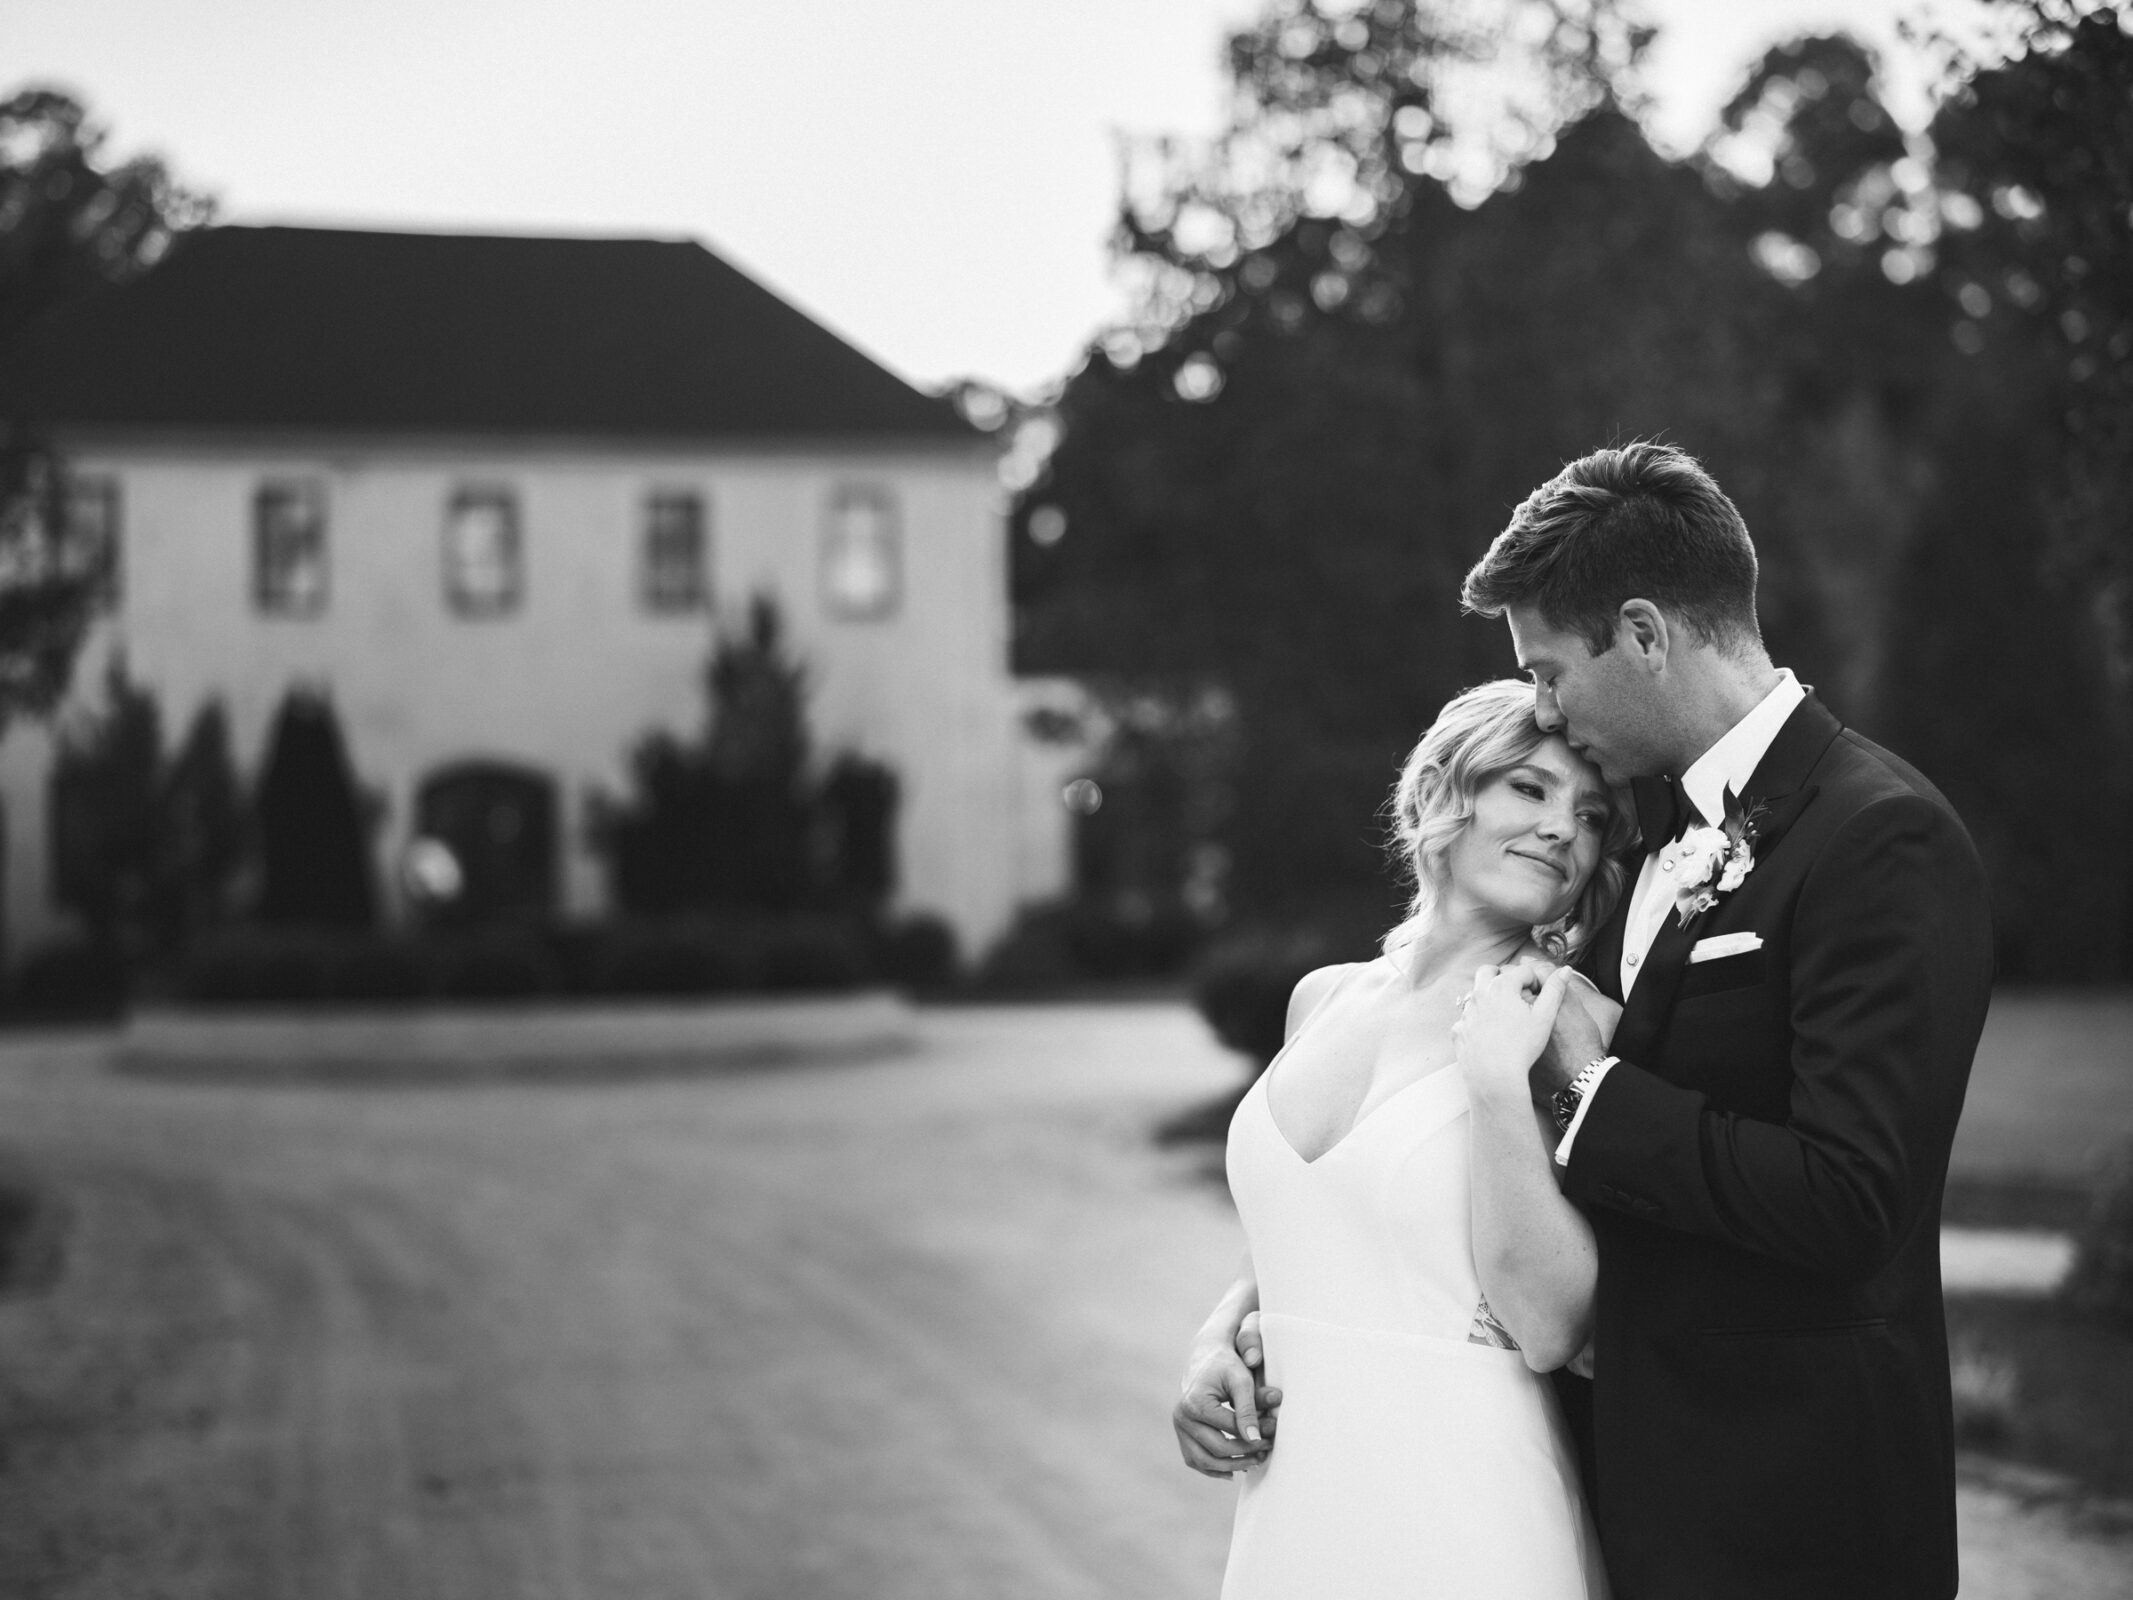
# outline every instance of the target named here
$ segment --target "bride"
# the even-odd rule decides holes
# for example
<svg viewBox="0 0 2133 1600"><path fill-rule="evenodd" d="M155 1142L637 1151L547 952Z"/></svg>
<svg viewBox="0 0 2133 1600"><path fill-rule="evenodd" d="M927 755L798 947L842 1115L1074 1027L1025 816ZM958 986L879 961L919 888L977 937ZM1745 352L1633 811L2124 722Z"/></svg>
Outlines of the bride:
<svg viewBox="0 0 2133 1600"><path fill-rule="evenodd" d="M1535 723L1532 685L1502 679L1450 701L1406 762L1394 796L1395 832L1415 884L1411 908L1374 961L1313 971L1294 990L1283 1049L1238 1107L1228 1136L1228 1175L1249 1245L1240 1274L1199 1333L1172 1423L1188 1466L1241 1481L1223 1600L1422 1600L1601 1600L1607 1589L1569 1438L1544 1374L1573 1360L1588 1339L1596 1260L1590 1229L1553 1181L1554 1125L1532 1103L1527 1080L1560 1004L1585 1004L1608 1032L1616 1009L1562 964L1604 917L1623 885L1619 857L1635 824L1589 764ZM1236 1348L1241 1327L1255 1312L1263 1342L1265 1392Z"/></svg>

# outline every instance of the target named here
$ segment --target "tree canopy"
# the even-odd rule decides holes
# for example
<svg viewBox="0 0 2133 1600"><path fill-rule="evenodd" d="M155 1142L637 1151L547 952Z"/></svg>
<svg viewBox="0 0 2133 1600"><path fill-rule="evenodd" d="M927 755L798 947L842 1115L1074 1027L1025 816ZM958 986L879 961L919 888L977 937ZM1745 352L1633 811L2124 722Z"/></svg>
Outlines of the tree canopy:
<svg viewBox="0 0 2133 1600"><path fill-rule="evenodd" d="M97 285L136 276L161 260L181 232L205 221L211 209L205 198L183 187L151 156L113 162L105 153L106 137L78 101L54 89L27 89L0 102L0 346L48 311ZM0 416L0 730L15 714L47 714L66 691L75 655L111 576L109 547L90 542L87 508L71 491L65 467L36 416Z"/></svg>
<svg viewBox="0 0 2133 1600"><path fill-rule="evenodd" d="M1449 695L1514 666L1501 627L1459 616L1457 582L1524 494L1572 456L1633 437L1666 437L1703 458L1741 507L1758 541L1767 642L1848 720L1914 754L1962 806L1993 860L2006 950L2044 970L2113 970L2126 961L2126 854L2084 876L2029 812L2035 782L2092 778L2093 754L2064 736L2108 696L2086 598L2052 577L2060 376L2050 339L2108 348L2116 324L2086 302L1987 345L1966 332L1975 249L2031 251L1997 268L2045 278L2012 200L1949 205L1965 119L2001 119L2007 93L1979 71L1933 131L1952 153L1943 169L1888 112L1872 55L1842 36L1799 40L1771 52L1740 87L1710 148L1677 162L1654 151L1634 118L1638 33L1613 6L1504 2L1490 38L1523 41L1494 74L1514 90L1492 101L1456 86L1487 44L1467 6L1281 0L1231 42L1236 125L1208 151L1171 150L1127 186L1119 242L1136 311L1093 347L1056 402L1057 447L1016 502L1014 552L1019 662L1184 707L1216 691L1236 719L1220 804L1201 805L1232 865L1226 897L1245 914L1289 920L1332 898L1389 906L1374 820L1402 753ZM2090 21L2052 34L2045 103L2061 110L2058 79L2126 86L2118 24ZM2097 125L2063 113L2051 132L1999 139L2033 164ZM2098 268L2066 273L2053 293L2088 293Z"/></svg>

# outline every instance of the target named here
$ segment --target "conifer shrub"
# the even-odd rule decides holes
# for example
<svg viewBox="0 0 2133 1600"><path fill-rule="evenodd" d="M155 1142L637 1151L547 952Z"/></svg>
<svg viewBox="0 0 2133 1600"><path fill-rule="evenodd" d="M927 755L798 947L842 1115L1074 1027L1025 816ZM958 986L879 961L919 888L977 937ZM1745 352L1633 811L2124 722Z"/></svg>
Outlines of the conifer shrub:
<svg viewBox="0 0 2133 1600"><path fill-rule="evenodd" d="M376 924L377 902L366 825L351 763L332 704L322 693L299 687L287 692L274 719L255 799L261 870L260 917L269 924L365 930Z"/></svg>
<svg viewBox="0 0 2133 1600"><path fill-rule="evenodd" d="M807 671L789 650L777 605L760 595L750 605L746 627L720 639L705 670L706 723L693 738L658 729L642 736L629 754L630 792L595 799L594 839L606 861L612 901L623 918L664 922L699 916L745 920L820 913L876 918L896 885L894 827L899 801L899 781L886 765L850 752L839 753L818 773L806 716ZM819 952L807 959L816 968L832 962L820 937L787 930L779 938ZM677 949L659 960L683 961ZM631 964L654 959L647 950Z"/></svg>

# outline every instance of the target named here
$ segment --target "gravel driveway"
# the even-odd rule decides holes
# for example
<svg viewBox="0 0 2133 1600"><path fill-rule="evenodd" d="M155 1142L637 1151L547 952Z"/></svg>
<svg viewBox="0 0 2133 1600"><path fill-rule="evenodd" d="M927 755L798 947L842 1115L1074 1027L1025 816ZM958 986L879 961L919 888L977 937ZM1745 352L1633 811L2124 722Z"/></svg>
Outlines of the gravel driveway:
<svg viewBox="0 0 2133 1600"><path fill-rule="evenodd" d="M1146 1139L1158 1116L1236 1081L1237 1069L1181 1006L946 1009L921 1015L919 1049L894 1059L600 1082L361 1088L159 1082L109 1073L96 1039L21 1039L0 1047L0 1162L49 1186L71 1208L63 1275L48 1291L0 1302L0 1567L8 1596L317 1600L333 1597L1024 1600L1213 1596L1227 1530L1228 1492L1178 1466L1165 1418L1184 1340L1235 1263L1237 1227L1220 1192ZM1976 1486L1965 1492L1967 1595L2069 1599L2116 1594L2128 1551Z"/></svg>

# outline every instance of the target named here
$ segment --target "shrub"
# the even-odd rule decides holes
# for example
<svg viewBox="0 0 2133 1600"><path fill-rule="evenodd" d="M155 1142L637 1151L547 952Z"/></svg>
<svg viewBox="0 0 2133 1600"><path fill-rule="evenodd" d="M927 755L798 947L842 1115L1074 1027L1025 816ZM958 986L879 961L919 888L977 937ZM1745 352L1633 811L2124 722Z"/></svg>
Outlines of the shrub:
<svg viewBox="0 0 2133 1600"><path fill-rule="evenodd" d="M330 953L323 988L334 999L354 1001L408 1001L430 999L443 989L443 973L438 951L432 942L406 936L357 940Z"/></svg>
<svg viewBox="0 0 2133 1600"><path fill-rule="evenodd" d="M1184 970L1200 938L1200 928L1182 907L1155 907L1129 896L1051 902L1023 908L1012 927L986 955L978 980L989 987L1044 988L1095 980L1167 978Z"/></svg>
<svg viewBox="0 0 2133 1600"><path fill-rule="evenodd" d="M914 913L879 927L874 935L873 964L880 977L900 987L910 989L935 989L954 983L960 965L956 933L944 919L928 913Z"/></svg>
<svg viewBox="0 0 2133 1600"><path fill-rule="evenodd" d="M704 676L707 717L694 738L653 730L638 740L629 754L629 793L593 796L591 837L605 861L614 905L631 917L779 915L802 910L871 915L893 891L896 877L895 827L900 785L891 768L853 753L837 754L817 776L806 712L808 670L789 652L779 609L767 595L750 603L745 629L722 629Z"/></svg>
<svg viewBox="0 0 2133 1600"><path fill-rule="evenodd" d="M747 991L845 989L868 981L877 970L860 925L841 917L797 914L779 917L697 917L551 928L515 923L459 932L376 935L250 924L219 930L197 941L171 974L177 998L202 1005L525 999L544 996L682 997Z"/></svg>
<svg viewBox="0 0 2133 1600"><path fill-rule="evenodd" d="M437 941L441 970L440 992L447 998L470 1000L518 999L557 994L563 989L563 966L534 929L502 926Z"/></svg>
<svg viewBox="0 0 2133 1600"><path fill-rule="evenodd" d="M1317 932L1277 933L1260 929L1235 935L1210 948L1193 970L1192 987L1195 1005L1222 1043L1251 1059L1255 1074L1269 1064L1283 1043L1289 999L1299 979L1334 958L1333 941Z"/></svg>
<svg viewBox="0 0 2133 1600"><path fill-rule="evenodd" d="M596 936L587 964L585 984L594 993L619 996L689 996L729 992L753 987L760 982L761 958L743 933L731 923L705 918L678 918L669 920L621 924Z"/></svg>
<svg viewBox="0 0 2133 1600"><path fill-rule="evenodd" d="M765 922L759 935L764 987L774 990L824 990L856 987L866 982L871 973L864 942L855 924L834 917L797 915Z"/></svg>
<svg viewBox="0 0 2133 1600"><path fill-rule="evenodd" d="M2094 1187L2090 1211L2076 1238L2076 1259L2063 1293L2076 1305L2101 1315L2125 1329L2133 1330L2133 1145L2122 1147L2105 1167Z"/></svg>
<svg viewBox="0 0 2133 1600"><path fill-rule="evenodd" d="M195 1004L248 1004L301 1005L355 1001L411 1001L432 998L442 989L441 961L435 945L420 938L340 933L325 930L280 928L251 924L223 929L195 941L177 967L175 989L180 998Z"/></svg>
<svg viewBox="0 0 2133 1600"><path fill-rule="evenodd" d="M376 901L366 824L347 750L331 702L316 692L294 688L285 695L272 726L255 801L262 873L260 915L275 924L367 929L376 921Z"/></svg>
<svg viewBox="0 0 2133 1600"><path fill-rule="evenodd" d="M117 952L106 944L84 939L63 939L33 947L15 974L11 1008L26 1018L45 1020L108 1020L124 1011L129 990L127 968Z"/></svg>
<svg viewBox="0 0 2133 1600"><path fill-rule="evenodd" d="M1074 951L1063 916L1057 906L1025 907L1010 927L987 952L976 975L980 985L988 988L1037 989L1068 985L1085 977Z"/></svg>
<svg viewBox="0 0 2133 1600"><path fill-rule="evenodd" d="M901 790L894 772L884 764L846 752L832 762L815 798L818 851L826 888L834 904L868 912L879 910L896 885L895 822Z"/></svg>
<svg viewBox="0 0 2133 1600"><path fill-rule="evenodd" d="M233 885L244 865L250 838L249 811L231 753L227 716L220 702L211 699L198 710L185 740L164 775L157 813L156 871L150 908L158 949L178 948L202 930L220 925L228 912Z"/></svg>
<svg viewBox="0 0 2133 1600"><path fill-rule="evenodd" d="M750 606L747 629L722 634L706 671L707 732L692 742L658 731L643 738L629 756L634 793L621 802L604 799L596 809L595 837L608 862L615 903L631 914L654 916L731 907L780 912L804 903L816 887L808 850L812 802L803 776L808 760L805 669L787 653L779 611L766 596Z"/></svg>
<svg viewBox="0 0 2133 1600"><path fill-rule="evenodd" d="M146 949L166 953L181 946L192 933L220 922L246 850L247 826L242 787L230 755L227 718L218 700L199 708L182 748L172 757L163 750L161 715L153 692L130 681L122 659L114 658L107 671L104 709L80 714L61 729L50 780L49 802L55 901L82 916L92 941L138 956Z"/></svg>
<svg viewBox="0 0 2133 1600"><path fill-rule="evenodd" d="M49 782L54 900L82 917L94 944L112 948L137 927L151 899L156 874L158 794L163 764L161 718L154 694L130 680L122 658L114 657L106 672L104 710L77 718L61 728Z"/></svg>
<svg viewBox="0 0 2133 1600"><path fill-rule="evenodd" d="M311 932L242 924L217 931L196 941L179 962L175 986L180 999L199 1004L302 1004L327 998L332 957L328 941Z"/></svg>

